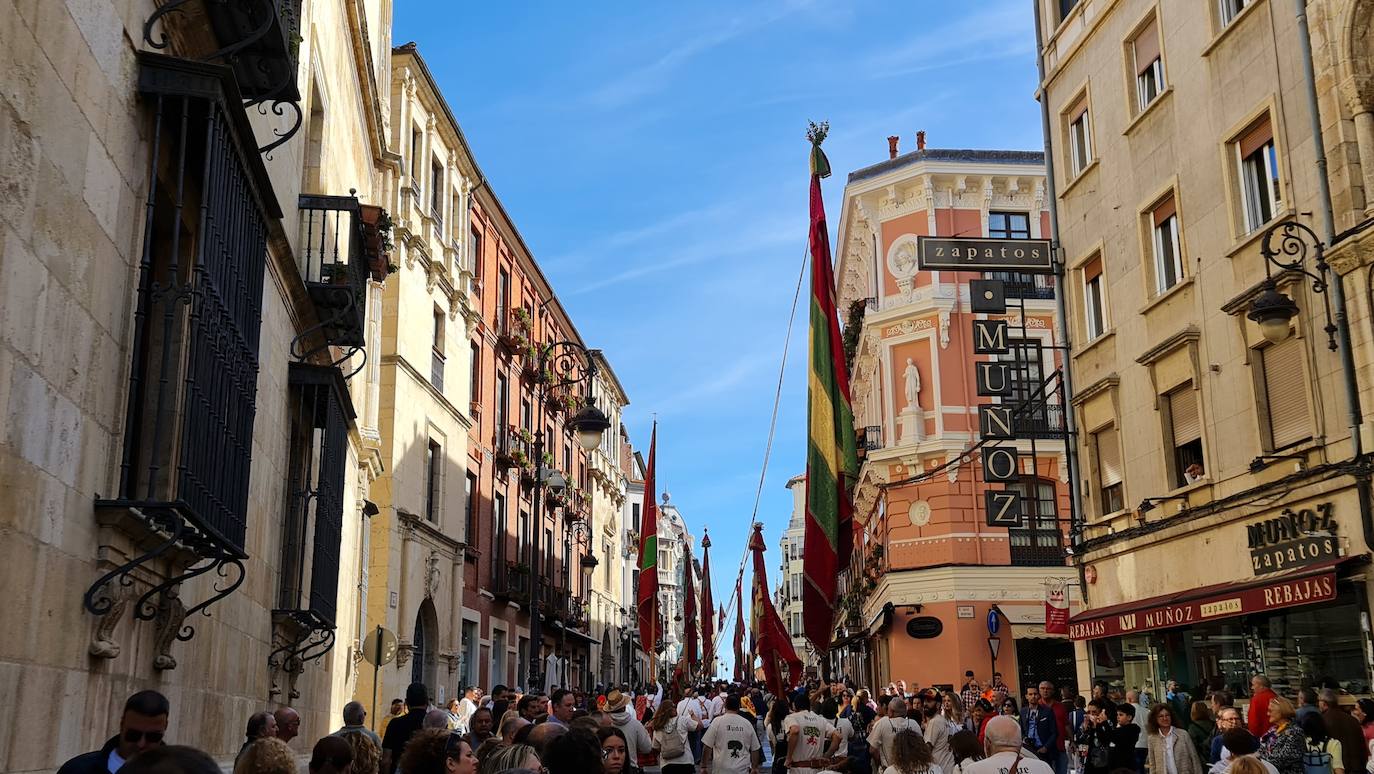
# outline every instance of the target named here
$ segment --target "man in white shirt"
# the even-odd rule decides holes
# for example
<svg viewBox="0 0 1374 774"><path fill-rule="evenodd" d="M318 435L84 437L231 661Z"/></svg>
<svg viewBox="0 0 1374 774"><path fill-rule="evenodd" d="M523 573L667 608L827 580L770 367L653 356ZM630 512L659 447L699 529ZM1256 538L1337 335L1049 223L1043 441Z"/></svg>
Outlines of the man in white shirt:
<svg viewBox="0 0 1374 774"><path fill-rule="evenodd" d="M689 745L695 761L699 762L701 754L701 742L702 726L705 721L705 713L695 688L688 686L685 690L684 698L678 703L677 710L678 717L691 719L688 725L696 729L688 733Z"/></svg>
<svg viewBox="0 0 1374 774"><path fill-rule="evenodd" d="M809 697L803 692L792 701L796 711L784 718L783 725L787 740L786 766L788 774L815 774L824 768L836 754L841 742L841 736L835 726L811 710Z"/></svg>
<svg viewBox="0 0 1374 774"><path fill-rule="evenodd" d="M985 746L989 756L980 761L964 763L963 774L1053 774L1053 768L1045 762L1030 757L1022 747L1022 737L1019 721L1015 718L1003 715L990 719L985 728Z"/></svg>
<svg viewBox="0 0 1374 774"><path fill-rule="evenodd" d="M467 686L458 709L457 717L459 729L462 733L467 733L470 728L471 718L477 707L477 703L481 695L481 690L474 686Z"/></svg>
<svg viewBox="0 0 1374 774"><path fill-rule="evenodd" d="M907 717L907 706L905 700L900 697L893 697L887 704L887 716L876 720L869 731L868 739L874 758L874 771L881 771L883 767L890 764L892 760L892 749L894 738L902 730L913 730L918 736L922 736L922 729L920 723L913 719Z"/></svg>
<svg viewBox="0 0 1374 774"><path fill-rule="evenodd" d="M730 695L722 701L723 711L703 737L703 768L715 772L725 772L729 774L747 774L752 771L757 771L762 761L761 747L754 727L738 714L742 703L738 695Z"/></svg>

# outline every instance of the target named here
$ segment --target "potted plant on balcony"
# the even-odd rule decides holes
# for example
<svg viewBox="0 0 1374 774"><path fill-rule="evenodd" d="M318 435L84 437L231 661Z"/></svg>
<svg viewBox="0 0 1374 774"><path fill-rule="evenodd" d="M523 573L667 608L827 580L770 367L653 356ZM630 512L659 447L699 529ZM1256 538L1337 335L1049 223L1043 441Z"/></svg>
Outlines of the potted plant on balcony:
<svg viewBox="0 0 1374 774"><path fill-rule="evenodd" d="M363 224L364 246L371 278L378 282L384 281L388 275L398 269L390 260L394 245L392 235L394 224L392 218L385 209L378 205L360 204L360 218Z"/></svg>

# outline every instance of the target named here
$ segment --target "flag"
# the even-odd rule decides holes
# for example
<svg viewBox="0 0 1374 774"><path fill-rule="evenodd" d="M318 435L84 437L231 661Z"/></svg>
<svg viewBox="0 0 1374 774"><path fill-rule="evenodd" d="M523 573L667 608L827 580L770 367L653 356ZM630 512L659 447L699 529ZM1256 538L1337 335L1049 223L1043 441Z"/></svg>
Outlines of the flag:
<svg viewBox="0 0 1374 774"><path fill-rule="evenodd" d="M712 595L709 559L709 549L712 545L708 534L704 534L702 539L703 557L702 563L701 596L700 610L702 637L702 651L705 670L713 673L708 676L714 679L713 668L715 648L714 642L715 638L715 606Z"/></svg>
<svg viewBox="0 0 1374 774"><path fill-rule="evenodd" d="M810 216L811 293L809 347L808 426L804 581L802 591L803 630L823 661L833 639L838 578L848 567L853 541L852 491L858 472L855 431L850 402L850 389L836 307L835 286L820 180L830 174L829 163L820 147L828 131L828 124L812 125L807 137L812 143L811 163Z"/></svg>
<svg viewBox="0 0 1374 774"><path fill-rule="evenodd" d="M737 601L734 641L735 679L742 683L747 679L746 674L747 669L744 642L745 626L743 611L742 582L742 573L737 578L735 597Z"/></svg>
<svg viewBox="0 0 1374 774"><path fill-rule="evenodd" d="M796 682L802 676L802 664L792 645L790 637L772 602L767 585L767 575L763 557L766 548L762 532L762 525L756 523L748 547L753 553L754 571L752 607L755 643L769 689L775 696L783 696L788 683L783 680L782 670L786 668L789 673L789 682Z"/></svg>
<svg viewBox="0 0 1374 774"><path fill-rule="evenodd" d="M696 675L699 660L698 647L699 623L694 578L694 561L689 543L685 547L683 567L684 571L683 587L684 591L683 622L685 645L685 658L689 675Z"/></svg>
<svg viewBox="0 0 1374 774"><path fill-rule="evenodd" d="M1067 585L1061 581L1049 581L1046 586L1045 617L1045 633L1050 634L1068 635L1069 605L1067 599Z"/></svg>
<svg viewBox="0 0 1374 774"><path fill-rule="evenodd" d="M639 553L640 574L636 597L638 626L642 645L646 652L654 652L657 648L661 629L658 596L656 503L655 480L656 458L656 421L652 430L643 501Z"/></svg>
<svg viewBox="0 0 1374 774"><path fill-rule="evenodd" d="M719 611L718 620L716 628L718 631L723 632L726 621L726 613L723 603L719 607Z"/></svg>

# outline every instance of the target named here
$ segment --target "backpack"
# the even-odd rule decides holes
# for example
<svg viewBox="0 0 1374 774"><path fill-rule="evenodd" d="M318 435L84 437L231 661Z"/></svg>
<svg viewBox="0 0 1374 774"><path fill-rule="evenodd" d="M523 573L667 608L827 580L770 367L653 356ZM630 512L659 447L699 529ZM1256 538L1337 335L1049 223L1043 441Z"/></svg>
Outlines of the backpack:
<svg viewBox="0 0 1374 774"><path fill-rule="evenodd" d="M671 724L660 731L662 735L660 747L660 755L663 760L681 757L685 751L681 736L678 732L678 720L674 719Z"/></svg>
<svg viewBox="0 0 1374 774"><path fill-rule="evenodd" d="M1323 740L1321 747L1309 746L1302 758L1303 774L1332 774L1333 768L1333 757L1327 750L1327 741Z"/></svg>

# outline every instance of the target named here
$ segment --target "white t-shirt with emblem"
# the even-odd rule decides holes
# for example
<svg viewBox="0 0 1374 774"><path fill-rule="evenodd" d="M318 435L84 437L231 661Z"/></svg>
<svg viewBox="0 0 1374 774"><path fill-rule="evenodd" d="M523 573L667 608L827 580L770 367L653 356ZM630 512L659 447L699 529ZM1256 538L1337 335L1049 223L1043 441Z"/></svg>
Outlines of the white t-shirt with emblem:
<svg viewBox="0 0 1374 774"><path fill-rule="evenodd" d="M921 736L923 732L918 721L907 717L898 718L884 717L874 721L867 736L870 745L878 750L881 756L881 763L887 765L891 763L892 756L893 742L897 734L904 730L910 730Z"/></svg>
<svg viewBox="0 0 1374 774"><path fill-rule="evenodd" d="M1016 772L1009 771L1017 757L1017 753L1006 751L988 757L976 762L965 762L963 769L964 774L1053 774L1053 768L1043 761L1026 756L1022 756L1020 761L1016 766Z"/></svg>
<svg viewBox="0 0 1374 774"><path fill-rule="evenodd" d="M717 772L728 772L732 774L747 774L752 768L752 753L761 749L755 729L739 715L727 713L718 717L706 731L702 740L703 745L712 748L712 771Z"/></svg>
<svg viewBox="0 0 1374 774"><path fill-rule="evenodd" d="M835 729L831 723L812 711L799 711L788 715L783 722L783 727L786 734L790 735L792 728L798 729L797 743L791 755L793 761L807 761L822 758L828 749L831 735ZM790 767L786 770L791 774L812 774L820 770L812 768Z"/></svg>

